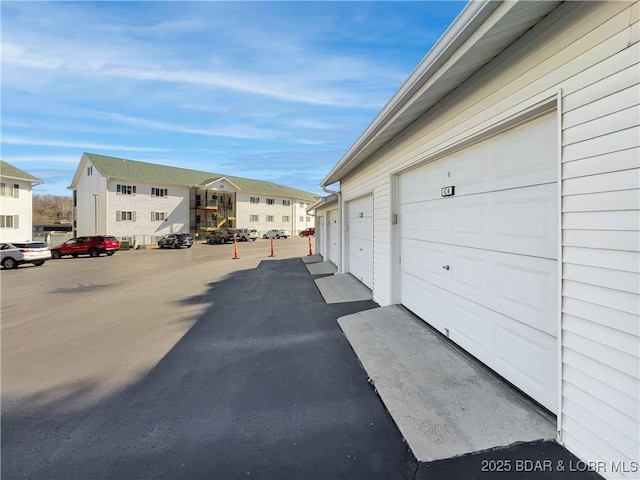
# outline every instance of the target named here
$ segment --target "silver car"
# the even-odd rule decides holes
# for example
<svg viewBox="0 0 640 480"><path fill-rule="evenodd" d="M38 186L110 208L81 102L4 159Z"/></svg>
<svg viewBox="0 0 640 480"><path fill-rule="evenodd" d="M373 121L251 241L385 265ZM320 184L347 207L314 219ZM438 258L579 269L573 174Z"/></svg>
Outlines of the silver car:
<svg viewBox="0 0 640 480"><path fill-rule="evenodd" d="M271 238L279 239L282 238L287 239L290 235L291 234L287 231L282 229L272 229L265 233L263 236L264 239Z"/></svg>
<svg viewBox="0 0 640 480"><path fill-rule="evenodd" d="M46 261L51 259L51 252L44 243L32 242L15 242L13 243L4 243L0 244L0 264L5 269L13 269L22 264L30 263L36 266L42 266Z"/></svg>

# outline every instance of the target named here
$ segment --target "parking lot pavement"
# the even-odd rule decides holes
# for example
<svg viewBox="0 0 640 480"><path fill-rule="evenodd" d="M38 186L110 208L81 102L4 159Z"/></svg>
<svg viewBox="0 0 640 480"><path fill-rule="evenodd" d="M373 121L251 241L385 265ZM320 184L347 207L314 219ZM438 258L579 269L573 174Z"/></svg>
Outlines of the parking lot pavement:
<svg viewBox="0 0 640 480"><path fill-rule="evenodd" d="M47 280L42 295L49 303L58 298L59 305L46 311L5 298L7 284L3 284L3 331L2 478L57 479L226 479L249 478L286 480L467 479L493 480L594 478L585 473L566 476L529 474L516 468L516 459L575 459L553 442L518 446L426 464L416 462L335 320L340 317L377 306L372 301L326 304L300 257L258 260L260 244L254 250L244 247L240 262L229 259L229 249L203 246L189 251L148 251L87 260L78 271L79 259L11 274L23 274L22 281ZM130 367L157 359L141 376L126 376ZM489 460L510 460L511 471L498 470L498 463ZM88 368L94 374L96 386L84 378ZM92 282L81 275L93 270Z"/></svg>
<svg viewBox="0 0 640 480"><path fill-rule="evenodd" d="M182 338L147 375L129 387L86 409L65 409L63 404L33 404L23 417L16 408L3 417L3 478L60 479L120 479L167 478L230 479L251 477L265 479L410 479L417 465L373 388L367 383L365 374L334 319L375 305L372 301L327 306L300 258L262 261L257 268L236 271L211 284L199 299L211 304ZM14 446L5 450L6 442Z"/></svg>

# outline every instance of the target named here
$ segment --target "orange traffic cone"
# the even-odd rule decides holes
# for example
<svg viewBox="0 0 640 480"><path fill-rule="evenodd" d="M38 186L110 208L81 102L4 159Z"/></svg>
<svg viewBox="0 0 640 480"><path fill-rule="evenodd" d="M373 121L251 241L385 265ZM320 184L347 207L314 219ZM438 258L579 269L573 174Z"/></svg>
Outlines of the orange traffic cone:
<svg viewBox="0 0 640 480"><path fill-rule="evenodd" d="M232 258L233 259L239 259L238 248L237 241L238 240L234 239L234 254Z"/></svg>
<svg viewBox="0 0 640 480"><path fill-rule="evenodd" d="M270 257L274 257L275 256L274 249L274 239L272 236L270 239L270 244L271 252Z"/></svg>
<svg viewBox="0 0 640 480"><path fill-rule="evenodd" d="M308 236L309 252L308 256L312 256L313 255L312 246L311 236Z"/></svg>

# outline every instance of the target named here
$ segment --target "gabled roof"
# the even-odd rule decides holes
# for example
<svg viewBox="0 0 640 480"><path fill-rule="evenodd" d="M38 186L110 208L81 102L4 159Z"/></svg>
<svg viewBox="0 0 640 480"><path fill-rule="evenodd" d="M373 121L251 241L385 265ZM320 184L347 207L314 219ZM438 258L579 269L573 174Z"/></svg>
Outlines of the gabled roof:
<svg viewBox="0 0 640 480"><path fill-rule="evenodd" d="M468 4L367 128L321 182L321 186L330 185L340 180L360 165L368 161L379 149L399 135L402 131L432 108L495 58L557 7L562 2L551 0L527 1L472 1Z"/></svg>
<svg viewBox="0 0 640 480"><path fill-rule="evenodd" d="M28 181L36 183L44 183L42 180L0 159L0 176L4 178L9 178L11 179Z"/></svg>
<svg viewBox="0 0 640 480"><path fill-rule="evenodd" d="M84 170L84 164L88 161L96 168L101 175L112 178L149 183L156 182L160 184L178 185L190 187L205 186L217 181L224 180L229 182L240 190L250 193L289 197L312 202L316 200L318 196L308 192L270 182L200 171L161 165L85 152L83 156L70 188L75 188L81 174Z"/></svg>

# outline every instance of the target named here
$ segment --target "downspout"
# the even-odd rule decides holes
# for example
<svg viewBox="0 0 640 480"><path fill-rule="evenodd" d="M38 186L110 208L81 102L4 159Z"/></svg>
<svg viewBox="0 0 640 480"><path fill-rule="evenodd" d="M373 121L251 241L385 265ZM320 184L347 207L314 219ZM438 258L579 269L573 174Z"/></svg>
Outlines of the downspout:
<svg viewBox="0 0 640 480"><path fill-rule="evenodd" d="M339 274L343 273L344 258L343 251L343 247L345 240L345 233L342 218L343 207L342 202L342 194L340 190L336 191L330 190L325 186L321 185L323 191L329 194L333 194L337 195L338 199L338 223L340 226L340 243L339 248L340 264L336 273Z"/></svg>

